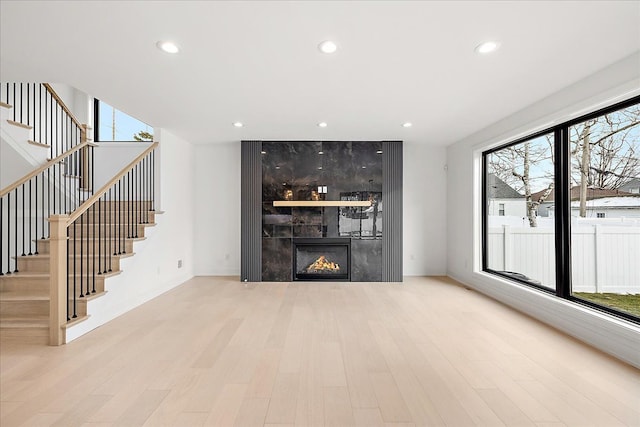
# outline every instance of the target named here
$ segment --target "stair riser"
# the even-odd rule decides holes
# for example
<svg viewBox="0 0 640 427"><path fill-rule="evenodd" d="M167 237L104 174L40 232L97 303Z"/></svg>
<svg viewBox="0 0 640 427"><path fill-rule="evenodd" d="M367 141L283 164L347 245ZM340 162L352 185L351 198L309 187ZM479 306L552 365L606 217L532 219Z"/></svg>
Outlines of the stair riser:
<svg viewBox="0 0 640 427"><path fill-rule="evenodd" d="M129 220L129 222L150 223L155 222L155 212L143 212L137 211L133 212L124 210L120 212L120 218L123 220ZM92 211L88 211L81 216L83 222L95 223L105 222L105 219L112 218L117 218L118 214L118 211L96 211L94 220Z"/></svg>
<svg viewBox="0 0 640 427"><path fill-rule="evenodd" d="M134 229L130 229L125 225L121 225L120 227L114 226L108 226L102 225L99 227L83 227L82 230L79 226L74 230L73 226L69 230L69 236L74 237L83 238L96 236L97 237L104 237L116 239L121 236L125 238L129 237L133 238L140 237L144 237L144 233L145 227L141 225L137 226L137 231L137 235L133 235L136 230Z"/></svg>
<svg viewBox="0 0 640 427"><path fill-rule="evenodd" d="M49 277L39 278L6 278L4 277L0 279L0 292L10 292L12 293L21 292L42 295L47 295L49 291ZM96 292L103 292L105 288L105 278L100 274L96 274L95 279L89 276L83 275L82 280L80 276L76 276L76 293L78 296L87 289L87 281L89 284L89 288L93 290L93 283L94 279ZM70 289L73 289L73 277L70 277L69 282ZM82 291L80 289L81 281L82 283Z"/></svg>
<svg viewBox="0 0 640 427"><path fill-rule="evenodd" d="M5 275L0 278L0 292L18 292L16 291L31 292L45 294L49 292L49 277L27 278L10 275Z"/></svg>
<svg viewBox="0 0 640 427"><path fill-rule="evenodd" d="M151 211L152 206L151 202L145 201L101 201L96 203L88 209L88 211L97 210L107 210L109 209L114 210L132 208Z"/></svg>
<svg viewBox="0 0 640 427"><path fill-rule="evenodd" d="M49 272L49 259L35 258L26 257L18 259L18 267L20 272L41 273L45 273ZM85 272L89 272L94 271L94 264L95 266L95 271L99 271L99 267L106 263L109 264L109 258L103 256L101 260L90 258L87 262L87 258L80 259L79 257L75 259L75 271L78 273L82 271ZM120 261L118 257L111 257L111 269L116 271L120 270ZM74 262L73 258L70 258L68 267L70 271L74 271Z"/></svg>
<svg viewBox="0 0 640 427"><path fill-rule="evenodd" d="M108 241L102 240L102 244L100 246L98 241L95 242L95 247L92 239L88 245L84 238L83 241L82 248L81 245L80 240L75 240L75 252L77 255L81 253L86 254L90 254L97 253L95 254L113 253L113 249L118 247L118 243L114 240L111 241L111 245L110 247ZM133 245L134 241L125 238L124 247L122 242L120 242L120 247L125 249L125 253L133 253ZM48 240L38 244L38 250L39 254L49 254L49 242ZM70 254L74 252L74 240L69 240L69 252Z"/></svg>
<svg viewBox="0 0 640 427"><path fill-rule="evenodd" d="M49 315L49 300L36 300L30 301L26 300L24 301L0 301L0 323L4 319L22 319L26 320L31 319L46 319ZM85 316L87 313L87 301L83 298L76 298L76 309L75 311L78 316ZM68 306L72 316L73 314L73 301L71 299Z"/></svg>
<svg viewBox="0 0 640 427"><path fill-rule="evenodd" d="M11 343L28 344L35 344L44 345L48 344L49 336L49 327L5 327L0 322L0 336L3 343L7 344Z"/></svg>
<svg viewBox="0 0 640 427"><path fill-rule="evenodd" d="M0 319L4 318L11 319L27 319L36 317L45 318L49 315L49 300L35 300L31 301L25 300L14 301L10 300L0 300Z"/></svg>

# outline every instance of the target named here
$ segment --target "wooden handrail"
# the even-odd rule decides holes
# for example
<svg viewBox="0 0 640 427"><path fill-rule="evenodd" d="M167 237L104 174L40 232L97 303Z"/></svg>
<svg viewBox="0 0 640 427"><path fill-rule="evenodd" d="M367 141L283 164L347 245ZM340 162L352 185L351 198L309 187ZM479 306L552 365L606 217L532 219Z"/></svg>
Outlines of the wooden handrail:
<svg viewBox="0 0 640 427"><path fill-rule="evenodd" d="M69 219L67 223L67 227L71 225L85 212L105 193L120 179L126 174L148 154L156 148L159 144L158 142L154 142L143 152L139 155L119 172L97 191L71 214L69 215Z"/></svg>
<svg viewBox="0 0 640 427"><path fill-rule="evenodd" d="M42 172L75 152L83 148L88 146L92 146L96 147L97 144L90 142L84 142L72 148L66 152L49 161L45 164L38 168L1 190L0 191L0 197L2 197L21 185L27 182L32 178L36 176Z"/></svg>
<svg viewBox="0 0 640 427"><path fill-rule="evenodd" d="M78 127L82 128L82 124L76 118L66 105L54 90L48 83L43 83L43 85L51 95L57 102L67 114L71 119Z"/></svg>

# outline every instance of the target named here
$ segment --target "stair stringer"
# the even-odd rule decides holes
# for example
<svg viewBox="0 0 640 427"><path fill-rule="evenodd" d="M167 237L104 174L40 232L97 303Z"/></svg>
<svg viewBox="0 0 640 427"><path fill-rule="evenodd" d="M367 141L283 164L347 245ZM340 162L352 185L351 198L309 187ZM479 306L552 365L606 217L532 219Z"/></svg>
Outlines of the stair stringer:
<svg viewBox="0 0 640 427"><path fill-rule="evenodd" d="M87 301L87 312L89 317L82 321L66 327L66 344L162 294L189 279L188 273L184 270L184 277L165 277L159 267L151 271L149 265L157 265L158 251L162 251L162 216L156 212L155 219L156 225L145 229L145 239L134 243L134 256L120 259L120 274L105 279L105 294L99 298ZM150 281L153 277L154 286L142 286Z"/></svg>

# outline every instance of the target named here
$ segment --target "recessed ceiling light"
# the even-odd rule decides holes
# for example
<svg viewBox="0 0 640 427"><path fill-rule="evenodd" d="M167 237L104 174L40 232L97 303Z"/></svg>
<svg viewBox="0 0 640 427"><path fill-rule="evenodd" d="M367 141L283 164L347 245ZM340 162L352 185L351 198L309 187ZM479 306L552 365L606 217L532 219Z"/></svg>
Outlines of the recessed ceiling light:
<svg viewBox="0 0 640 427"><path fill-rule="evenodd" d="M499 45L500 46L499 42L495 41L488 41L478 45L475 49L475 51L480 54L485 54L493 52L498 49Z"/></svg>
<svg viewBox="0 0 640 427"><path fill-rule="evenodd" d="M412 123L410 122L406 122L401 125L406 128L412 127Z"/></svg>
<svg viewBox="0 0 640 427"><path fill-rule="evenodd" d="M179 48L176 44L170 41L158 41L156 44L157 47L164 52L173 54L178 53L180 49Z"/></svg>
<svg viewBox="0 0 640 427"><path fill-rule="evenodd" d="M366 169L366 165L365 167L364 165L360 168L365 169Z"/></svg>
<svg viewBox="0 0 640 427"><path fill-rule="evenodd" d="M333 42L329 40L327 40L322 42L318 45L318 49L323 53L331 54L332 53L336 52L337 48L337 45Z"/></svg>
<svg viewBox="0 0 640 427"><path fill-rule="evenodd" d="M235 122L234 121L233 126L239 128L243 127L243 123L241 122Z"/></svg>
<svg viewBox="0 0 640 427"><path fill-rule="evenodd" d="M319 155L323 155L325 153L323 151L319 151L318 153Z"/></svg>
<svg viewBox="0 0 640 427"><path fill-rule="evenodd" d="M376 152L377 154L381 154L384 152L381 150L377 150Z"/></svg>
<svg viewBox="0 0 640 427"><path fill-rule="evenodd" d="M321 122L317 124L317 126L323 128L325 128L329 125L325 122Z"/></svg>
<svg viewBox="0 0 640 427"><path fill-rule="evenodd" d="M266 154L266 151L262 150L264 151L261 151L261 154L264 154L262 155Z"/></svg>
<svg viewBox="0 0 640 427"><path fill-rule="evenodd" d="M322 170L322 166L321 166L316 169L321 170Z"/></svg>

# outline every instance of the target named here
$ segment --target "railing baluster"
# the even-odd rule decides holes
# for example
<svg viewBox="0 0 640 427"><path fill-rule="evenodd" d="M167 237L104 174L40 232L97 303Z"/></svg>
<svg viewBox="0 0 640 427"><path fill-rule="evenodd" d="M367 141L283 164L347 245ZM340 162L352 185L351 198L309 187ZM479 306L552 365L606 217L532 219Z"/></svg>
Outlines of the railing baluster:
<svg viewBox="0 0 640 427"><path fill-rule="evenodd" d="M32 225L31 227L32 209L31 205L32 199L32 183L30 179L29 182L29 237L28 241L29 245L29 251L28 255L33 255L32 250Z"/></svg>
<svg viewBox="0 0 640 427"><path fill-rule="evenodd" d="M18 272L17 259L18 249L17 251L18 235L18 190L16 187L15 192L15 194L16 208L14 212L15 224L14 231L14 245L15 243L14 252L15 256L14 261L14 273Z"/></svg>
<svg viewBox="0 0 640 427"><path fill-rule="evenodd" d="M112 217L113 199L112 192L113 186L109 190L109 202L108 206L109 212L109 222L108 226L110 231L109 234L109 267L108 271L111 272L112 270L112 255L114 254L112 251L112 241L114 233L112 227Z"/></svg>
<svg viewBox="0 0 640 427"><path fill-rule="evenodd" d="M21 256L26 256L25 251L25 240L26 236L25 229L26 223L25 225L26 220L25 215L25 188L24 184L21 185L22 203L22 252Z"/></svg>
<svg viewBox="0 0 640 427"><path fill-rule="evenodd" d="M27 114L26 123L28 125L32 124L30 122L29 110L30 112L30 104L29 100L30 96L30 85L28 82L26 85L26 110Z"/></svg>
<svg viewBox="0 0 640 427"><path fill-rule="evenodd" d="M34 200L35 206L35 215L34 219L35 233L34 240L35 250L34 255L38 255L38 176L37 174L34 178L35 188L35 196Z"/></svg>
<svg viewBox="0 0 640 427"><path fill-rule="evenodd" d="M73 273L73 314L72 318L77 318L77 304L76 300L77 294L77 286L76 279L77 275L75 274L76 268L76 263L77 253L76 249L77 235L77 226L76 228L77 221L74 221L73 226ZM67 276L69 276L71 272L67 271Z"/></svg>
<svg viewBox="0 0 640 427"><path fill-rule="evenodd" d="M17 117L17 109L18 107L16 101L16 85L14 82L13 87L13 120L16 121Z"/></svg>
<svg viewBox="0 0 640 427"><path fill-rule="evenodd" d="M42 109L42 86L40 83L39 88L39 105L38 112L39 110L38 121L39 124L38 129L38 142L42 143L43 142L42 137L42 118L43 114Z"/></svg>
<svg viewBox="0 0 640 427"><path fill-rule="evenodd" d="M95 285L96 265L96 238L97 234L96 227L95 203L92 208L92 222L93 226L92 251L91 260L92 258L92 293L96 293Z"/></svg>
<svg viewBox="0 0 640 427"><path fill-rule="evenodd" d="M152 162L152 180L151 178L152 184L152 204L151 211L155 211L155 150L150 153L151 154Z"/></svg>
<svg viewBox="0 0 640 427"><path fill-rule="evenodd" d="M11 220L10 216L11 210L11 195L9 192L7 195L7 270L6 274L11 274L10 256L11 256L10 244L11 228Z"/></svg>
<svg viewBox="0 0 640 427"><path fill-rule="evenodd" d="M66 279L66 291L67 300L66 298L67 303L66 305L67 309L66 318L68 322L70 319L70 300L71 300L70 296L69 269L70 247L70 236L69 227L67 227L67 238L66 249L67 247L66 256L66 272L67 270ZM75 298L74 299L75 304Z"/></svg>
<svg viewBox="0 0 640 427"><path fill-rule="evenodd" d="M127 238L131 238L132 236L132 229L131 206L131 171L127 171L127 199L128 203L127 208Z"/></svg>
<svg viewBox="0 0 640 427"><path fill-rule="evenodd" d="M103 272L102 267L102 258L101 260L103 242L102 241L102 232L101 234L102 223L101 219L102 201L103 195L97 200L98 210L98 224L99 222L98 231L98 273L100 276Z"/></svg>
<svg viewBox="0 0 640 427"><path fill-rule="evenodd" d="M80 276L79 274L80 282L80 293L79 297L84 297L83 274L83 254L84 242L83 238L84 236L84 232L83 215L81 215L79 219L80 221L80 258L79 256L80 262ZM78 271L74 270L73 274L76 275Z"/></svg>
<svg viewBox="0 0 640 427"><path fill-rule="evenodd" d="M84 216L86 220L86 256L82 259L84 264L86 260L86 289L85 296L89 296L91 292L90 291L91 282L90 281L90 275L91 273L89 269L89 263L90 257L89 253L90 241L93 237L90 233L89 216L88 212L84 212L82 216Z"/></svg>
<svg viewBox="0 0 640 427"><path fill-rule="evenodd" d="M138 232L139 226L138 226L141 222L141 215L140 202L139 204L140 198L140 187L141 183L140 170L140 164L138 163L135 167L136 172L137 176L137 182L136 193L134 203L136 207L137 212L136 223L136 238L138 238Z"/></svg>
<svg viewBox="0 0 640 427"><path fill-rule="evenodd" d="M23 120L23 101L22 103L23 97L23 83L20 83L20 101L21 99L20 106L20 123L24 123Z"/></svg>

